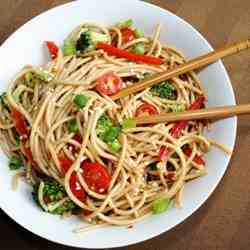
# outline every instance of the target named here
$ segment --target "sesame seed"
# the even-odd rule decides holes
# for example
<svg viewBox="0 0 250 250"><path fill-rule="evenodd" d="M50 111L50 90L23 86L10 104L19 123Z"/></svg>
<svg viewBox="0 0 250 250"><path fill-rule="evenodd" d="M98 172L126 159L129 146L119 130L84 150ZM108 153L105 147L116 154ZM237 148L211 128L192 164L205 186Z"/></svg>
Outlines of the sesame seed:
<svg viewBox="0 0 250 250"><path fill-rule="evenodd" d="M158 187L158 183L156 182L152 182L151 186L152 185L154 187Z"/></svg>

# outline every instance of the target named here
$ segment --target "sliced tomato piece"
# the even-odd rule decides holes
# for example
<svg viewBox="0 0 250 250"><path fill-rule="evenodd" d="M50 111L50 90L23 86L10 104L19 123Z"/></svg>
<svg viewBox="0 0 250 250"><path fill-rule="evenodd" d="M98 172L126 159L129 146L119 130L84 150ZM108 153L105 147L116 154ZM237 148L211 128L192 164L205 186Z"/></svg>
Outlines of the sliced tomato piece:
<svg viewBox="0 0 250 250"><path fill-rule="evenodd" d="M122 82L120 77L112 71L110 71L102 76L98 79L97 80L96 89L99 93L110 96L118 92L122 87Z"/></svg>
<svg viewBox="0 0 250 250"><path fill-rule="evenodd" d="M29 132L27 124L25 118L22 113L17 110L18 109L12 108L11 110L11 114L14 121L14 123L16 130L17 131L19 135L28 137L29 136Z"/></svg>
<svg viewBox="0 0 250 250"><path fill-rule="evenodd" d="M193 159L193 163L194 162L199 165L204 165L206 164L202 157L196 154ZM190 157L192 153L192 149L188 147L185 147L183 150L184 154L189 157Z"/></svg>
<svg viewBox="0 0 250 250"><path fill-rule="evenodd" d="M126 43L131 41L135 39L135 35L133 30L131 28L127 27L128 28L124 28L120 30L122 35L122 43Z"/></svg>
<svg viewBox="0 0 250 250"><path fill-rule="evenodd" d="M105 193L108 189L110 182L110 176L106 168L100 164L98 163L91 163L87 161L83 161L81 164L81 167L83 171L82 175L89 188L95 192L100 194Z"/></svg>
<svg viewBox="0 0 250 250"><path fill-rule="evenodd" d="M77 176L75 172L73 173L72 174L70 178L69 184L71 192L73 193L76 198L83 202L85 202L86 198L86 193L82 186L80 184L77 178Z"/></svg>
<svg viewBox="0 0 250 250"><path fill-rule="evenodd" d="M57 45L52 41L45 41L45 44L49 51L51 58L54 59L57 57L59 49Z"/></svg>
<svg viewBox="0 0 250 250"><path fill-rule="evenodd" d="M136 110L135 116L137 117L141 116L150 115L160 114L159 113L156 107L153 105L146 102L145 102L139 106Z"/></svg>
<svg viewBox="0 0 250 250"><path fill-rule="evenodd" d="M63 150L61 150L58 157L60 164L61 169L64 175L65 174L66 174L69 169L73 163L73 161L67 157Z"/></svg>

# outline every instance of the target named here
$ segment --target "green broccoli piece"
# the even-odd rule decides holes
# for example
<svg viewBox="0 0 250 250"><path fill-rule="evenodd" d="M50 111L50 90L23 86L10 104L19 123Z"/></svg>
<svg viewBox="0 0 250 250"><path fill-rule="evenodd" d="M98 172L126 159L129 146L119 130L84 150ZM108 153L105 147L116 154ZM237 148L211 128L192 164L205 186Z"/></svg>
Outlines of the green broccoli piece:
<svg viewBox="0 0 250 250"><path fill-rule="evenodd" d="M97 32L90 29L87 29L81 33L79 38L76 43L76 50L82 52L88 52L94 50L98 42L102 42L106 43L108 42L108 38L107 35L100 33Z"/></svg>
<svg viewBox="0 0 250 250"><path fill-rule="evenodd" d="M97 134L102 140L103 138L103 136L106 131L110 129L113 125L112 121L108 116L104 115L103 115L98 119L97 123L96 132L97 130Z"/></svg>
<svg viewBox="0 0 250 250"><path fill-rule="evenodd" d="M17 156L14 155L10 158L9 163L9 169L12 170L16 170L23 166L23 163L21 158Z"/></svg>
<svg viewBox="0 0 250 250"><path fill-rule="evenodd" d="M0 97L0 104L5 108L9 107L8 106L7 97L7 93L5 92L1 94Z"/></svg>
<svg viewBox="0 0 250 250"><path fill-rule="evenodd" d="M63 213L71 210L75 208L77 206L71 201L67 201L65 202L61 205L55 209L50 213L55 214L59 214L59 215L63 214Z"/></svg>
<svg viewBox="0 0 250 250"><path fill-rule="evenodd" d="M66 193L66 192L63 186L58 183L57 181L52 178L46 178L42 181L44 181L44 188L43 190L44 196L48 198L50 202L55 202L60 200L65 197Z"/></svg>
<svg viewBox="0 0 250 250"><path fill-rule="evenodd" d="M103 140L108 143L111 143L115 141L119 136L122 130L120 126L114 126L110 128L106 131L105 132L103 135Z"/></svg>
<svg viewBox="0 0 250 250"><path fill-rule="evenodd" d="M41 180L44 182L43 196L45 201L45 203L58 202L64 198L67 197L67 194L64 187L54 179L50 177L46 177ZM67 211L71 210L77 206L71 201L65 201L64 203L49 213L56 214L62 214ZM32 196L35 202L40 206L39 200L38 197L38 186L33 186Z"/></svg>
<svg viewBox="0 0 250 250"><path fill-rule="evenodd" d="M150 90L153 95L158 96L161 98L163 98L171 100L175 100L177 99L176 90L169 82L166 81L152 87L151 90Z"/></svg>
<svg viewBox="0 0 250 250"><path fill-rule="evenodd" d="M119 152L122 147L122 146L117 139L122 131L122 127L119 125L117 125L115 126L112 121L108 116L104 115L98 119L98 120L96 129L98 137L100 138L109 145L113 152Z"/></svg>

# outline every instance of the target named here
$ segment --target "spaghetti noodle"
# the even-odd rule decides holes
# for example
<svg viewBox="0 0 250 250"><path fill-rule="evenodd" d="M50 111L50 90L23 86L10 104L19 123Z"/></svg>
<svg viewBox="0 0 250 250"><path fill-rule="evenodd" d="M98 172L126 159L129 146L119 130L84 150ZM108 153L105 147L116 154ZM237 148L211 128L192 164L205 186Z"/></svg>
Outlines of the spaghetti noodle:
<svg viewBox="0 0 250 250"><path fill-rule="evenodd" d="M159 39L161 26L158 26L152 38L145 37L141 31L131 27L131 19L110 28L94 23L84 23L75 28L66 39L62 51L53 42L45 42L53 59L39 69L27 65L10 84L7 93L1 97L0 115L1 144L4 151L11 160L13 170L19 166L18 161L24 163L26 180L34 187L36 200L45 211L60 214L80 212L80 218L93 224L131 225L153 214L165 211L169 206L170 201L175 202L177 206L181 206L181 199L186 181L197 178L207 173L203 157L213 143L228 153L224 147L205 138L201 133L207 124L203 121L192 121L136 127L132 117L163 112L180 112L187 109L196 109L203 106L206 96L199 80L193 71L162 83L131 96L125 97L114 102L110 97L121 89L134 83L145 77L171 68L186 61L182 53L170 47L162 45Z"/></svg>

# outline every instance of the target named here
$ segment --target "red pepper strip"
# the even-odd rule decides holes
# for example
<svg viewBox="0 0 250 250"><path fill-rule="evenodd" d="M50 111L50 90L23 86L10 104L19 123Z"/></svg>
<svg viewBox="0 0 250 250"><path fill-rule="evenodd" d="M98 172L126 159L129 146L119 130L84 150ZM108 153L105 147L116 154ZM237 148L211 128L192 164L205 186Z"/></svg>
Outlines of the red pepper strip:
<svg viewBox="0 0 250 250"><path fill-rule="evenodd" d="M189 121L181 121L177 123L176 123L172 129L171 129L170 133L172 137L177 138L180 136L182 130L187 126L188 122ZM203 96L199 96L190 106L188 110L193 110L201 108L205 100L205 97ZM160 148L159 155L159 159L163 161L164 159L165 161L167 157L169 152L167 148L168 147L163 146Z"/></svg>
<svg viewBox="0 0 250 250"><path fill-rule="evenodd" d="M59 51L58 47L54 42L50 41L45 41L45 44L49 51L51 58L54 59L56 58L58 54L58 49Z"/></svg>
<svg viewBox="0 0 250 250"><path fill-rule="evenodd" d="M177 123L176 123L174 127L171 129L170 133L172 137L177 138L180 136L182 130L187 126L188 122L189 121L181 121ZM201 108L205 100L205 97L203 96L199 96L190 106L188 110L195 110Z"/></svg>
<svg viewBox="0 0 250 250"><path fill-rule="evenodd" d="M167 148L168 147L162 146L161 145L159 152L159 160L162 161L166 160L168 156L169 152Z"/></svg>
<svg viewBox="0 0 250 250"><path fill-rule="evenodd" d="M27 124L25 118L22 113L17 110L18 109L12 108L11 109L11 115L14 121L14 123L16 130L20 136L24 136L28 137L29 136L29 132Z"/></svg>
<svg viewBox="0 0 250 250"><path fill-rule="evenodd" d="M132 53L126 50L120 49L108 44L103 43L99 42L96 46L97 49L102 49L109 54L115 56L125 58L131 61L138 62L142 62L150 64L152 64L160 65L164 62L159 58L151 56L141 55Z"/></svg>
<svg viewBox="0 0 250 250"><path fill-rule="evenodd" d="M205 161L203 160L201 156L195 155L193 159L194 162L199 165L205 165ZM192 149L188 147L186 148L184 148L183 151L186 156L190 157L192 153Z"/></svg>

